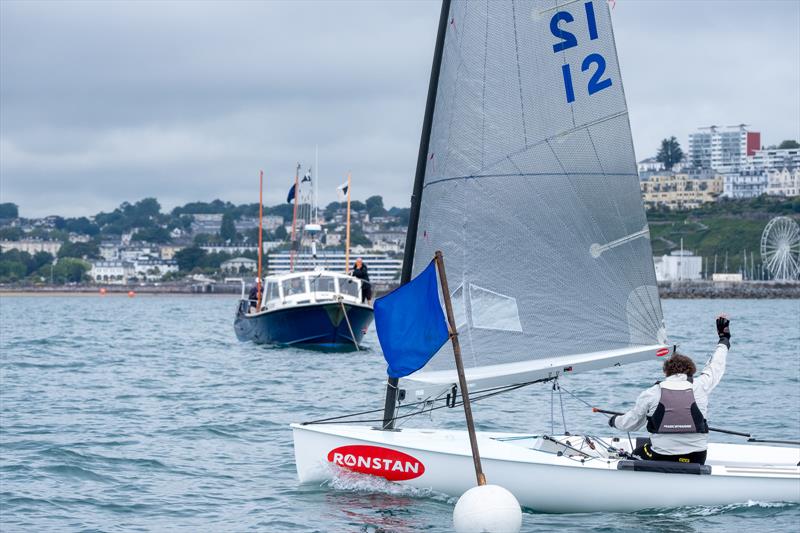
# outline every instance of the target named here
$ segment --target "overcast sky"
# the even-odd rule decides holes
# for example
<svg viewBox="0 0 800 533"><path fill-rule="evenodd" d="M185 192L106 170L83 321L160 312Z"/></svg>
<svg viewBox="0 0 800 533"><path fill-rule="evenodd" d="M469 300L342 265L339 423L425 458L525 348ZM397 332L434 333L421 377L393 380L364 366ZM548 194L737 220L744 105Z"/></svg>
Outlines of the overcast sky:
<svg viewBox="0 0 800 533"><path fill-rule="evenodd" d="M22 216L89 215L149 196L156 196L167 209L188 201L222 199L239 203L256 201L259 168L266 170L266 204L284 199L297 161L313 166L315 144L319 146L320 204L335 200L335 188L351 169L355 199L381 193L387 205L408 206L440 4L432 2L50 2L0 0L0 201L19 203ZM661 138L675 134L684 146L689 132L702 125L747 123L762 134L762 145L800 137L800 1L616 0L612 14L638 159L653 155Z"/></svg>

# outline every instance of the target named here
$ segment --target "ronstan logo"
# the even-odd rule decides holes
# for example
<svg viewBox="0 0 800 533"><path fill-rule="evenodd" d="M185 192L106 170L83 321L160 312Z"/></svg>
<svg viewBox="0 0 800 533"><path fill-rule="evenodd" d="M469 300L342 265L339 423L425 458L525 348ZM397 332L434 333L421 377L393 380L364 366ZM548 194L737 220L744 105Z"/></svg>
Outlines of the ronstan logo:
<svg viewBox="0 0 800 533"><path fill-rule="evenodd" d="M368 445L349 445L336 448L328 453L327 460L339 466L356 472L383 477L391 481L399 481L413 479L422 475L425 470L423 463L408 454L388 448Z"/></svg>

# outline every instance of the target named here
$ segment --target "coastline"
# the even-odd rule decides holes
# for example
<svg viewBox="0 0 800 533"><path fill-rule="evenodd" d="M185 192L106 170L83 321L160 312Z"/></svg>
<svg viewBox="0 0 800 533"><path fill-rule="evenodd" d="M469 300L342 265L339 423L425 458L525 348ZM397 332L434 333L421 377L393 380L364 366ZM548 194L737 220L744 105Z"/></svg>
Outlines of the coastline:
<svg viewBox="0 0 800 533"><path fill-rule="evenodd" d="M103 286L91 284L64 286L38 286L4 285L0 286L0 298L14 296L47 296L62 297L96 295L101 296L122 296L129 297L132 290L135 296L237 296L241 294L241 286L237 283L216 283L214 284L170 284L148 285L109 285ZM736 283L704 281L685 282L659 282L659 294L662 299L800 299L800 282L746 281ZM396 284L376 284L375 295L380 296L396 288Z"/></svg>

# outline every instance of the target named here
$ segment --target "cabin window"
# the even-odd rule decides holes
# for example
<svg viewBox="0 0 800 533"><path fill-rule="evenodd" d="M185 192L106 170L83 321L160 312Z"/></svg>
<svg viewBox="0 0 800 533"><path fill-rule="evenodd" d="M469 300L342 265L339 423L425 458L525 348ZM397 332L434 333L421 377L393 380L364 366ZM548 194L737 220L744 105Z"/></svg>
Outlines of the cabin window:
<svg viewBox="0 0 800 533"><path fill-rule="evenodd" d="M345 295L351 296L355 298L359 298L359 281L354 278L339 278L339 292Z"/></svg>
<svg viewBox="0 0 800 533"><path fill-rule="evenodd" d="M336 292L335 285L335 279L331 276L311 276L309 280L311 292Z"/></svg>
<svg viewBox="0 0 800 533"><path fill-rule="evenodd" d="M305 293L305 281L304 277L297 277L289 279L283 281L283 287L284 297Z"/></svg>
<svg viewBox="0 0 800 533"><path fill-rule="evenodd" d="M266 285L266 289L265 293L267 301L271 301L279 299L279 290L277 282L268 282Z"/></svg>

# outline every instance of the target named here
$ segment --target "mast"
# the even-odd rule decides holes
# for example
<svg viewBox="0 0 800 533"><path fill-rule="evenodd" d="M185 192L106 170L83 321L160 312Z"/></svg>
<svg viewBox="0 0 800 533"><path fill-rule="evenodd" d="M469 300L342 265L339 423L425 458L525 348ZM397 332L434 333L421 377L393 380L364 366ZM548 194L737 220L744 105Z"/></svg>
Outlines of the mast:
<svg viewBox="0 0 800 533"><path fill-rule="evenodd" d="M293 218L291 238L292 244L291 243L290 262L290 272L294 272L294 266L296 250L297 247L295 238L296 236L297 212L298 208L299 186L299 171L301 166L299 161L296 168L296 172L294 188L294 197Z"/></svg>
<svg viewBox="0 0 800 533"><path fill-rule="evenodd" d="M347 205L346 228L345 264L345 273L349 272L350 233L351 233L351 173L348 171L347 184Z"/></svg>
<svg viewBox="0 0 800 533"><path fill-rule="evenodd" d="M444 44L451 1L443 0L442 4L432 65L425 111L419 149L414 183L412 192L409 223L405 246L401 279L401 284L407 283L411 278L419 218L420 207L427 162L430 137L442 59ZM394 420L399 379L389 377L387 383L384 410L383 429L390 430L394 428Z"/></svg>
<svg viewBox="0 0 800 533"><path fill-rule="evenodd" d="M313 178L314 204L314 210L313 219L314 223L319 223L318 208L318 179L319 173L318 168L318 145L315 145L315 158Z"/></svg>
<svg viewBox="0 0 800 533"><path fill-rule="evenodd" d="M263 245L263 169L260 173L259 202L259 223L258 246L258 262L257 299L256 311L260 309L262 298L262 267Z"/></svg>

